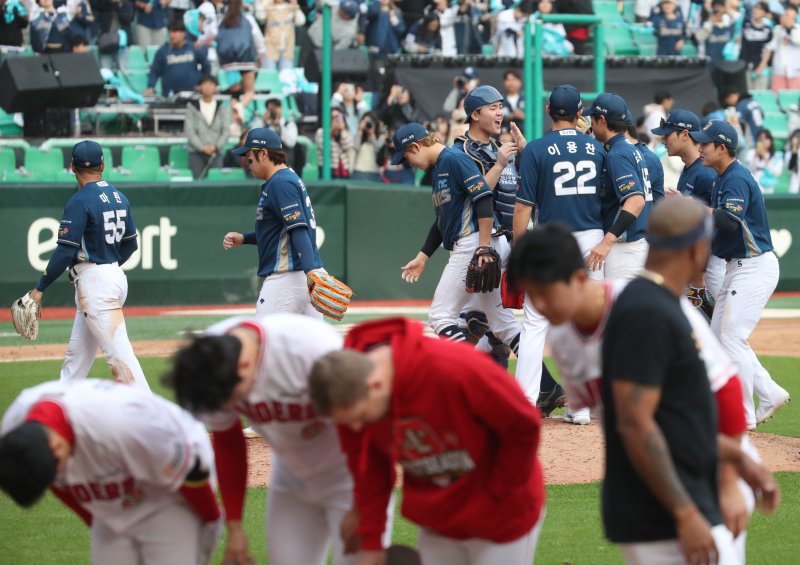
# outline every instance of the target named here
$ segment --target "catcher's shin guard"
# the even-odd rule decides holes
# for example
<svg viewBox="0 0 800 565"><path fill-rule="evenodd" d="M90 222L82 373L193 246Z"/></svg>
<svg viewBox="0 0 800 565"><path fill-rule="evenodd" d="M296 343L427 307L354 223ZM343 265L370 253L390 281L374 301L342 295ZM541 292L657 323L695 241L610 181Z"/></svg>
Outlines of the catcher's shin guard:
<svg viewBox="0 0 800 565"><path fill-rule="evenodd" d="M476 344L487 332L489 328L488 320L484 312L476 310L471 310L461 314L460 318L464 320L468 334L469 341Z"/></svg>
<svg viewBox="0 0 800 565"><path fill-rule="evenodd" d="M490 332L486 334L492 348L490 353L492 357L498 364L507 369L509 365L509 359L511 351L511 348Z"/></svg>
<svg viewBox="0 0 800 565"><path fill-rule="evenodd" d="M467 333L461 328L455 325L451 325L446 327L441 331L437 334L439 338L452 341L463 342L469 341Z"/></svg>

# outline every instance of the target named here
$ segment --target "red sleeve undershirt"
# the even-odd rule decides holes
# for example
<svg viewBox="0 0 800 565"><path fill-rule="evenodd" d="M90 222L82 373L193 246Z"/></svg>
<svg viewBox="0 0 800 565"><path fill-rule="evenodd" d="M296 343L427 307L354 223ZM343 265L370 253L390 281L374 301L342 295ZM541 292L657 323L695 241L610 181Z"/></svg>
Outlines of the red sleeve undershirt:
<svg viewBox="0 0 800 565"><path fill-rule="evenodd" d="M228 430L212 433L212 439L221 494L226 514L226 521L238 521L242 519L247 479L247 447L240 420L237 418L236 423Z"/></svg>
<svg viewBox="0 0 800 565"><path fill-rule="evenodd" d="M715 393L718 416L718 431L724 435L732 437L738 437L746 432L747 428L744 409L742 388L738 377L733 375L724 386Z"/></svg>

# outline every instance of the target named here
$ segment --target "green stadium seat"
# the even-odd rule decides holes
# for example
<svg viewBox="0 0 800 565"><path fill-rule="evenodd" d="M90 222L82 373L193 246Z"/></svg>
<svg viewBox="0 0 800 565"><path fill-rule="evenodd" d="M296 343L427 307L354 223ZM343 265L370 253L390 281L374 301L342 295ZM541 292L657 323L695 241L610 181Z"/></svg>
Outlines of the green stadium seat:
<svg viewBox="0 0 800 565"><path fill-rule="evenodd" d="M302 179L305 183L312 182L319 180L319 171L317 166L306 163L303 168L301 176ZM316 162L316 155L315 160Z"/></svg>
<svg viewBox="0 0 800 565"><path fill-rule="evenodd" d="M248 180L244 169L238 168L225 168L217 169L213 168L208 170L207 180L212 181L219 181L238 182Z"/></svg>
<svg viewBox="0 0 800 565"><path fill-rule="evenodd" d="M64 169L63 153L60 149L56 149L45 152L33 147L28 147L25 152L24 168L37 180L44 182L54 180L59 172Z"/></svg>
<svg viewBox="0 0 800 565"><path fill-rule="evenodd" d="M255 84L255 88L256 92L267 92L280 95L283 93L283 86L279 76L279 71L273 70L260 69L257 73Z"/></svg>
<svg viewBox="0 0 800 565"><path fill-rule="evenodd" d="M655 56L657 47L657 39L652 28L644 26L635 26L631 28L631 33L634 40L639 49L642 56Z"/></svg>
<svg viewBox="0 0 800 565"><path fill-rule="evenodd" d="M787 194L789 185L789 170L784 169L783 173L779 179L777 184L775 188L775 194Z"/></svg>
<svg viewBox="0 0 800 565"><path fill-rule="evenodd" d="M24 173L17 171L11 171L7 172L0 172L0 182L11 184L14 183L23 183L46 182L50 182L54 179L49 179L48 181L44 181L34 175Z"/></svg>
<svg viewBox="0 0 800 565"><path fill-rule="evenodd" d="M139 71L143 70L145 71L149 69L149 64L145 56L145 52L141 46L137 45L132 45L128 47L128 67L129 71Z"/></svg>
<svg viewBox="0 0 800 565"><path fill-rule="evenodd" d="M0 150L0 174L8 172L12 172L16 170L16 159L14 151L12 148L2 147Z"/></svg>
<svg viewBox="0 0 800 565"><path fill-rule="evenodd" d="M696 45L691 41L686 40L681 51L681 56L688 57L696 57L698 54L698 50Z"/></svg>
<svg viewBox="0 0 800 565"><path fill-rule="evenodd" d="M618 9L618 3L615 1L609 1L595 0L593 3L594 14L602 18L604 24L611 24L622 23L624 20Z"/></svg>
<svg viewBox="0 0 800 565"><path fill-rule="evenodd" d="M778 102L781 108L785 111L789 111L789 107L793 105L793 106L797 107L800 102L800 90L782 90L778 92Z"/></svg>
<svg viewBox="0 0 800 565"><path fill-rule="evenodd" d="M149 45L151 46L147 46L146 51L147 60L151 63L153 62L156 53L160 47L159 45Z"/></svg>
<svg viewBox="0 0 800 565"><path fill-rule="evenodd" d="M636 44L635 44L627 27L619 26L605 26L605 43L606 51L609 55L616 56L639 56L639 50Z"/></svg>
<svg viewBox="0 0 800 565"><path fill-rule="evenodd" d="M753 100L759 102L765 114L772 113L776 113L780 112L780 107L779 107L774 93L770 90L754 90L749 92Z"/></svg>
<svg viewBox="0 0 800 565"><path fill-rule="evenodd" d="M314 142L310 138L300 135L302 136L298 136L297 143L303 146L306 152L306 166L312 166L316 173L318 165L317 148ZM304 172L305 174L305 167Z"/></svg>
<svg viewBox="0 0 800 565"><path fill-rule="evenodd" d="M149 71L145 70L129 70L120 78L125 82L135 91L141 94L147 89L147 86Z"/></svg>
<svg viewBox="0 0 800 565"><path fill-rule="evenodd" d="M188 159L189 147L184 145L171 145L168 154L168 164L170 169L189 169Z"/></svg>
<svg viewBox="0 0 800 565"><path fill-rule="evenodd" d="M139 146L129 145L122 148L122 160L121 165L123 170L128 171L140 181L139 177L156 179L156 171L160 170L160 160L158 148L153 146Z"/></svg>
<svg viewBox="0 0 800 565"><path fill-rule="evenodd" d="M170 175L165 170L158 168L154 169L122 169L111 174L109 180L113 183L118 183L135 182L139 183L150 182L170 182Z"/></svg>
<svg viewBox="0 0 800 565"><path fill-rule="evenodd" d="M770 113L765 113L764 122L764 128L770 131L773 137L776 149L782 150L785 143L789 136L788 125L788 118L786 114L769 112Z"/></svg>

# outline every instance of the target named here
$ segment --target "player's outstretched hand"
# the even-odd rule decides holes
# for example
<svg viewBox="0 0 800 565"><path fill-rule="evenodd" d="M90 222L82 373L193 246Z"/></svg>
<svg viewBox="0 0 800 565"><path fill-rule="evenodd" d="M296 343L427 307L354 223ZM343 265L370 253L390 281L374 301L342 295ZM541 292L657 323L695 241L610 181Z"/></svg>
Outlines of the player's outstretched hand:
<svg viewBox="0 0 800 565"><path fill-rule="evenodd" d="M356 562L356 565L386 565L386 556L385 551L380 551L365 551L359 552Z"/></svg>
<svg viewBox="0 0 800 565"><path fill-rule="evenodd" d="M665 197L682 196L681 192L676 189L678 188L669 187L665 187Z"/></svg>
<svg viewBox="0 0 800 565"><path fill-rule="evenodd" d="M251 565L255 562L249 552L247 537L242 527L241 522L227 522L227 529L228 537L222 562L226 565Z"/></svg>
<svg viewBox="0 0 800 565"><path fill-rule="evenodd" d="M511 121L509 125L512 138L517 147L518 153L522 153L527 144L526 139L523 134L514 121Z"/></svg>
<svg viewBox="0 0 800 565"><path fill-rule="evenodd" d="M499 149L498 151L496 163L498 167L505 168L512 156L516 155L518 151L517 145L514 143L504 143Z"/></svg>
<svg viewBox="0 0 800 565"><path fill-rule="evenodd" d="M223 239L223 248L226 250L242 245L244 242L244 235L240 233L236 232L228 232Z"/></svg>
<svg viewBox="0 0 800 565"><path fill-rule="evenodd" d="M604 239L591 250L586 260L587 269L597 271L602 270L606 259L611 249L611 244Z"/></svg>
<svg viewBox="0 0 800 565"><path fill-rule="evenodd" d="M360 537L356 532L360 517L357 509L353 508L344 516L340 524L340 536L343 543L345 555L353 554L358 552L360 544Z"/></svg>
<svg viewBox="0 0 800 565"><path fill-rule="evenodd" d="M745 454L738 467L739 473L741 477L752 489L756 496L756 507L763 513L767 515L773 515L780 504L781 496L780 489L771 472L764 465L757 462Z"/></svg>
<svg viewBox="0 0 800 565"><path fill-rule="evenodd" d="M677 518L677 533L679 542L687 563L694 565L712 565L718 562L718 553L714 539L711 532L711 525L694 505L681 510Z"/></svg>
<svg viewBox="0 0 800 565"><path fill-rule="evenodd" d="M720 480L719 485L719 500L724 522L729 531L733 534L734 538L746 530L749 520L749 513L735 473L733 473L733 480Z"/></svg>
<svg viewBox="0 0 800 565"><path fill-rule="evenodd" d="M41 303L42 298L43 294L42 292L35 289L31 289L28 293L31 299L32 299L37 303Z"/></svg>
<svg viewBox="0 0 800 565"><path fill-rule="evenodd" d="M401 268L401 275L404 280L409 283L414 283L418 281L424 271L427 259L427 257L421 251L416 257Z"/></svg>

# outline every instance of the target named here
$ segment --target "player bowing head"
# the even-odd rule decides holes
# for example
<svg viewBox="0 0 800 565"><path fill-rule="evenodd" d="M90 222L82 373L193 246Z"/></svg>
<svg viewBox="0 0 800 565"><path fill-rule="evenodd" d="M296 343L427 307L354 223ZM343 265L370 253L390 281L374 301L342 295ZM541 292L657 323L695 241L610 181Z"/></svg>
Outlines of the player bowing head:
<svg viewBox="0 0 800 565"><path fill-rule="evenodd" d="M392 139L395 150L392 160L392 165L399 165L404 160L414 167L425 170L434 165L444 146L438 139L435 134L429 133L420 123L410 123L397 130Z"/></svg>

